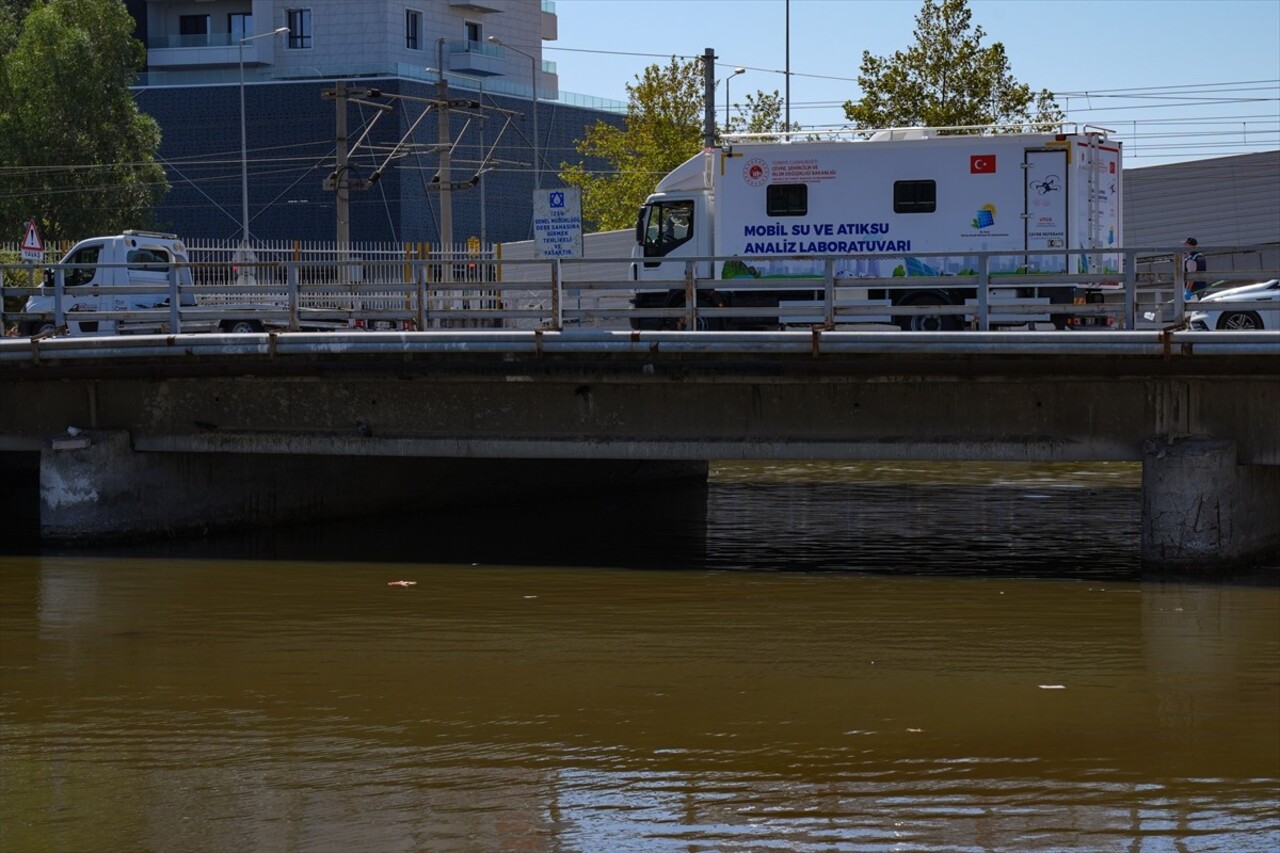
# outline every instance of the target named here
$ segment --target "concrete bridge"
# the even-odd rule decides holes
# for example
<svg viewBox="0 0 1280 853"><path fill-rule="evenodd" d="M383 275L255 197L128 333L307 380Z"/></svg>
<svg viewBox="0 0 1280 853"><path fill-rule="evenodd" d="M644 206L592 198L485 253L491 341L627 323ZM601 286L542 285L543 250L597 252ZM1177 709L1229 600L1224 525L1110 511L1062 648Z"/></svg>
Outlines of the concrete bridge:
<svg viewBox="0 0 1280 853"><path fill-rule="evenodd" d="M1076 461L1126 460L1143 462L1143 556L1163 567L1209 567L1239 562L1280 546L1280 335L1260 332L968 332L925 334L830 331L763 332L485 331L157 336L0 340L0 454L10 466L37 468L41 534L59 540L176 533L186 530L375 511L388 506L441 506L519 494L704 476L708 459L859 459Z"/></svg>

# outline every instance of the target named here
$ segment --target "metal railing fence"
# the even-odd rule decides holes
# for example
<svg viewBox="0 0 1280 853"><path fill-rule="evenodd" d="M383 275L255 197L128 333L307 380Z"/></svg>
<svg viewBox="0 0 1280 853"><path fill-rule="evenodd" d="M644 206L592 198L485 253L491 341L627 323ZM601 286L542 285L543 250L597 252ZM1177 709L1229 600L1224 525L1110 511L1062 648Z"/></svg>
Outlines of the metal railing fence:
<svg viewBox="0 0 1280 853"><path fill-rule="evenodd" d="M781 257L757 259L805 263L817 273L780 278L711 278L724 257L663 258L503 259L500 251L433 253L425 246L345 246L293 244L255 247L250 258L233 246L189 245L191 261L152 271L152 281L121 286L67 283L75 265L3 263L2 322L8 333L94 333L93 323L107 323L98 331L179 332L242 329L277 331L355 328L434 329L465 328L517 329L614 328L717 329L752 321L760 329L887 324L918 316L951 318L952 327L980 330L1066 318L1105 319L1113 329L1183 325L1188 312L1185 275L1178 263L1137 275L1138 259L1176 256L1177 249L1141 248L1107 250L1121 272L1032 272L1035 257L1096 254L1080 252L988 252L967 254L960 275L838 276L836 263L896 259L889 255ZM1280 277L1277 269L1206 273L1215 290ZM1231 304L1240 311L1277 311L1277 303L1263 297ZM1088 296L1068 303L1052 302L1043 293L1068 286ZM945 268L953 253L915 253L932 268ZM636 281L645 262L662 264L663 279ZM24 310L27 296L53 296L52 307L37 311ZM1014 272L990 272L1007 265L1012 254L1024 261ZM896 304L904 293L934 295L911 304ZM1230 251L1245 252L1268 247L1231 247ZM719 297L732 292L744 306Z"/></svg>

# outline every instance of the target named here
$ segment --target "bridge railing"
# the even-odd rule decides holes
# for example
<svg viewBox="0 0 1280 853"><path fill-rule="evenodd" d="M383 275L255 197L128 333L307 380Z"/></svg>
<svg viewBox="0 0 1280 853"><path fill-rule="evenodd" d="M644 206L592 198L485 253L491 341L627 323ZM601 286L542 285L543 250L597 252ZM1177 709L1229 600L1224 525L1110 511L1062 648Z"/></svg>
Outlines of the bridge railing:
<svg viewBox="0 0 1280 853"><path fill-rule="evenodd" d="M1176 249L1142 248L1108 250L1102 263L1086 252L980 252L962 257L944 253L918 253L908 266L893 256L774 256L749 259L717 257L679 258L500 259L491 254L430 258L392 255L296 260L288 257L248 261L226 258L168 265L155 283L122 285L67 284L76 265L2 264L3 327L9 333L177 332L244 329L247 321L257 330L494 328L499 329L573 328L697 329L861 326L887 323L904 328L993 328L1031 323L1091 324L1124 329L1177 325L1199 307L1185 297L1186 280ZM1280 277L1280 270L1260 268L1206 272L1212 292ZM1230 304L1233 311L1280 312L1275 296L1262 294ZM1042 271L1042 255L1061 267L1065 255L1075 271ZM28 311L25 300L32 295L52 296L51 305ZM1235 252L1274 251L1274 247L1232 247ZM636 280L657 271L662 278ZM1167 258L1167 269L1150 260Z"/></svg>

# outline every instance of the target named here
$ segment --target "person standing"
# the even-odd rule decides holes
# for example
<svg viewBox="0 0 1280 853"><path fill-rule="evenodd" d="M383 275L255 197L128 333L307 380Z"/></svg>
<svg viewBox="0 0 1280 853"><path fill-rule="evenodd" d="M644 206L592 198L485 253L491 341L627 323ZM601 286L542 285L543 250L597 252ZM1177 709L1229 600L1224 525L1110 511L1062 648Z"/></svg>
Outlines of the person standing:
<svg viewBox="0 0 1280 853"><path fill-rule="evenodd" d="M1183 246L1188 249L1183 261L1185 277L1185 300L1198 299L1201 293L1209 286L1207 281L1197 277L1197 273L1204 273L1207 269L1207 262L1205 258L1198 250L1198 240L1193 237L1188 237L1183 241Z"/></svg>

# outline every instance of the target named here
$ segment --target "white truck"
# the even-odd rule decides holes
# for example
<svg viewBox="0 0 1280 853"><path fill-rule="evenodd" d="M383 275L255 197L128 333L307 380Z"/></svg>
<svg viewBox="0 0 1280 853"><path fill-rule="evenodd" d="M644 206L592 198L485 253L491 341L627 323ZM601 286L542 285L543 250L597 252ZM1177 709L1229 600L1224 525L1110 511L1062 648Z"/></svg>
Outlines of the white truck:
<svg viewBox="0 0 1280 853"><path fill-rule="evenodd" d="M287 325L287 299L282 285L250 293L200 293L194 282L188 248L175 234L127 229L123 234L90 238L76 243L57 265L62 276L62 310L68 335L172 333L169 308L171 291L176 288L184 315L181 324L182 332L258 332ZM18 330L26 336L56 332L57 309L56 272L50 268L36 293L28 298L23 312L44 316L23 321ZM348 320L307 322L307 329L346 328Z"/></svg>
<svg viewBox="0 0 1280 853"><path fill-rule="evenodd" d="M893 307L963 305L975 302L976 288L932 283L917 288L907 287L910 276L973 275L978 253L991 252L988 271L995 286L1001 274L1086 273L1120 275L1122 245L1122 167L1120 143L1100 129L1023 133L981 129L908 128L864 133L854 140L838 137L782 141L737 137L692 157L661 180L639 211L631 276L639 283L634 303L637 309L685 307L686 291L670 285L685 278L688 258L716 258L695 263L694 277L716 279L716 290L698 295L699 306L770 309L822 298L818 291L760 289L771 279L823 277L826 261L832 260L838 293L851 304L883 305L885 315L862 314L861 322L892 322L906 330L959 329L972 314L913 312L894 314ZM1078 287L1058 275L1054 285L998 288L993 299L1016 297L1045 305L1045 315L1013 314L1008 324L1050 319L1060 328L1081 317L1052 312L1050 305L1102 300L1099 283ZM761 316L728 316L710 322L724 329L785 326L788 317L766 311ZM670 328L674 320L642 316L631 323L636 328ZM666 282L667 290L643 290L644 281ZM885 287L883 281L901 276L903 287ZM858 286L860 279L881 279L881 285ZM1056 250L1049 254L1015 254L1035 250Z"/></svg>

